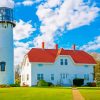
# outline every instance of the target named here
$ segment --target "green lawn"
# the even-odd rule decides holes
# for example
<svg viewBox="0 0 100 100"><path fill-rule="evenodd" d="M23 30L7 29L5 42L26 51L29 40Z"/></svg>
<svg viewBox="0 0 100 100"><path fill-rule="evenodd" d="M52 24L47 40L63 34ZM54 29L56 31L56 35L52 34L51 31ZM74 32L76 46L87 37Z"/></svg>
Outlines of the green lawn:
<svg viewBox="0 0 100 100"><path fill-rule="evenodd" d="M79 88L79 90L85 99L86 100L100 100L100 88L96 88L90 87L92 88L86 87L88 88L83 87L85 88Z"/></svg>
<svg viewBox="0 0 100 100"><path fill-rule="evenodd" d="M72 100L72 97L71 88L25 88L19 87L21 88L0 88L0 100Z"/></svg>

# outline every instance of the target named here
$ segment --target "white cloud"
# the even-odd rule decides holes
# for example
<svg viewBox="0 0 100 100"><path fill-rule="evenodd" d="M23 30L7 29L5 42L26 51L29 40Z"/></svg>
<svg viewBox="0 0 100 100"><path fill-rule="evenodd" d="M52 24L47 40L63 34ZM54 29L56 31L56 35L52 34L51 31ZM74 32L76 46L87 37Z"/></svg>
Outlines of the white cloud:
<svg viewBox="0 0 100 100"><path fill-rule="evenodd" d="M98 37L95 37L94 41L91 41L87 43L87 44L82 46L82 47L79 48L82 50L89 51L93 50L97 50L100 49L100 36L96 36Z"/></svg>
<svg viewBox="0 0 100 100"><path fill-rule="evenodd" d="M34 41L36 46L38 46L41 44L38 42L43 41L44 41L51 44L53 43L54 45L55 36L59 35L55 33L58 31L62 31L62 34L64 30L71 30L85 25L89 25L98 15L98 13L100 9L94 4L91 6L90 6L89 2L84 2L84 0L47 0L46 2L39 5L38 8L37 13L36 13L39 18L39 19L41 22L40 30L42 34L37 37L36 38Z"/></svg>
<svg viewBox="0 0 100 100"><path fill-rule="evenodd" d="M12 0L0 0L0 7L6 7L13 8L14 6L14 1Z"/></svg>
<svg viewBox="0 0 100 100"><path fill-rule="evenodd" d="M40 2L41 1L43 0L25 0L21 2L16 2L17 7L18 6L22 5L27 6L31 6L35 4Z"/></svg>
<svg viewBox="0 0 100 100"><path fill-rule="evenodd" d="M24 43L25 42L20 42L20 40L27 38L29 38L31 34L35 31L35 27L34 29L32 25L31 26L31 21L27 22L22 21L24 20L18 20L20 21L16 23L16 27L14 29L14 47L15 45L14 51L15 65L17 65L21 63L25 54L29 51L30 47L31 44L32 46L33 42L29 42L31 41Z"/></svg>
<svg viewBox="0 0 100 100"><path fill-rule="evenodd" d="M14 61L15 63L14 64L15 66L21 63L24 57L29 51L31 49L30 45L32 45L34 43L30 41L25 43L24 42L16 41L14 43L15 48L14 49L14 59L15 57Z"/></svg>
<svg viewBox="0 0 100 100"><path fill-rule="evenodd" d="M25 6L30 6L34 4L35 3L31 0L26 0L21 3Z"/></svg>
<svg viewBox="0 0 100 100"><path fill-rule="evenodd" d="M45 48L53 48L54 46L54 41L52 35L53 34L45 34L41 35L40 37L40 35L35 38L33 42L35 47L43 47L41 45L44 40L45 44Z"/></svg>
<svg viewBox="0 0 100 100"><path fill-rule="evenodd" d="M46 4L45 2L45 7L48 7L49 5L49 8L55 7L60 5L62 2L62 0L47 0Z"/></svg>
<svg viewBox="0 0 100 100"><path fill-rule="evenodd" d="M24 43L17 41L13 44L15 44L16 48L14 48L14 56L15 60L14 58L14 64L15 66L21 63L25 55L29 50L29 43Z"/></svg>
<svg viewBox="0 0 100 100"><path fill-rule="evenodd" d="M19 40L27 38L35 31L35 27L34 29L32 25L31 26L31 21L27 22L22 21L24 20L19 20L19 22L16 22L16 27L14 29L14 40Z"/></svg>

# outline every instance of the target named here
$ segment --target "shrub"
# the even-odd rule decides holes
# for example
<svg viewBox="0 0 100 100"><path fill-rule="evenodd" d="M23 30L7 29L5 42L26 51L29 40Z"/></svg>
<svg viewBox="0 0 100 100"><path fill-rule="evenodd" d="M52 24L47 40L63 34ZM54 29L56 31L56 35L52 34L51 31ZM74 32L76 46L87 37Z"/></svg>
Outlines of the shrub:
<svg viewBox="0 0 100 100"><path fill-rule="evenodd" d="M74 85L77 86L82 86L84 83L84 79L74 79L73 82Z"/></svg>
<svg viewBox="0 0 100 100"><path fill-rule="evenodd" d="M91 82L89 82L88 81L87 86L91 87Z"/></svg>
<svg viewBox="0 0 100 100"><path fill-rule="evenodd" d="M41 87L44 86L48 86L48 82L47 82L44 80L40 80L37 82L37 86Z"/></svg>
<svg viewBox="0 0 100 100"><path fill-rule="evenodd" d="M20 85L18 84L10 84L10 87L20 87Z"/></svg>
<svg viewBox="0 0 100 100"><path fill-rule="evenodd" d="M0 88L6 88L10 87L10 86L6 84L2 84L1 86L0 84Z"/></svg>
<svg viewBox="0 0 100 100"><path fill-rule="evenodd" d="M100 87L100 81L97 81L96 84L97 87Z"/></svg>
<svg viewBox="0 0 100 100"><path fill-rule="evenodd" d="M96 87L96 83L94 82L89 82L88 81L87 86L92 87Z"/></svg>
<svg viewBox="0 0 100 100"><path fill-rule="evenodd" d="M46 82L48 83L48 86L54 86L54 84L50 82Z"/></svg>
<svg viewBox="0 0 100 100"><path fill-rule="evenodd" d="M94 82L91 83L92 87L96 87L96 83Z"/></svg>
<svg viewBox="0 0 100 100"><path fill-rule="evenodd" d="M54 86L57 87L62 87L63 85L58 83Z"/></svg>

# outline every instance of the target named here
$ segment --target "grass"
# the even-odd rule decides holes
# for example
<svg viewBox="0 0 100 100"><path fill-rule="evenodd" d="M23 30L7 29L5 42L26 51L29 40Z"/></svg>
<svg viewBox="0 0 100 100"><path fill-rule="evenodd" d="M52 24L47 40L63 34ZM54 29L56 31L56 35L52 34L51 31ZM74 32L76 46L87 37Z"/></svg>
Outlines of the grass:
<svg viewBox="0 0 100 100"><path fill-rule="evenodd" d="M79 88L79 90L85 99L86 100L100 100L100 88L96 87L95 88L93 87L89 88L91 87L86 87L88 88L84 87L83 88Z"/></svg>
<svg viewBox="0 0 100 100"><path fill-rule="evenodd" d="M21 88L0 88L0 100L72 100L72 97L71 88L27 88L21 87L23 88L19 87Z"/></svg>

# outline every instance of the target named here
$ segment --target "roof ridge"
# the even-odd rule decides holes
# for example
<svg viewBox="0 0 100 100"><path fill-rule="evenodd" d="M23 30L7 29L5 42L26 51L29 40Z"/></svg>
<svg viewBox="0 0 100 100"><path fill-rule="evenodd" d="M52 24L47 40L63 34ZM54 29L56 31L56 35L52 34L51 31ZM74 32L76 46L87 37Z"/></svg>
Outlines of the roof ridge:
<svg viewBox="0 0 100 100"><path fill-rule="evenodd" d="M86 52L82 50L66 50L62 48L58 49L47 49L37 48L33 48L28 52L28 56L31 62L54 62L59 55L70 55L74 61L76 63L80 63L89 64L87 63L91 64L95 64L96 63L92 56L90 55Z"/></svg>

